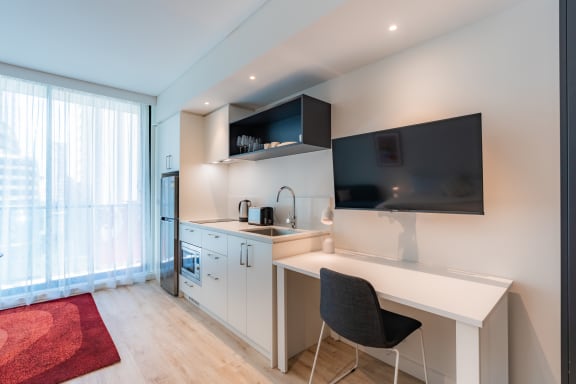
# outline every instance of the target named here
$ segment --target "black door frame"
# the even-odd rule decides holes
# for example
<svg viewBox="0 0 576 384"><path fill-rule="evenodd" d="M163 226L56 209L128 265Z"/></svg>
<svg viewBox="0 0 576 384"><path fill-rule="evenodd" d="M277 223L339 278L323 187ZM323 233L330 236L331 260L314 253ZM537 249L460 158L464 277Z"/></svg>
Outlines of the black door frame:
<svg viewBox="0 0 576 384"><path fill-rule="evenodd" d="M572 240L571 236L576 230L576 6L573 0L559 0L560 48L560 86L561 186L561 355L561 368L562 384L576 384L576 373L574 368L576 356L576 240Z"/></svg>

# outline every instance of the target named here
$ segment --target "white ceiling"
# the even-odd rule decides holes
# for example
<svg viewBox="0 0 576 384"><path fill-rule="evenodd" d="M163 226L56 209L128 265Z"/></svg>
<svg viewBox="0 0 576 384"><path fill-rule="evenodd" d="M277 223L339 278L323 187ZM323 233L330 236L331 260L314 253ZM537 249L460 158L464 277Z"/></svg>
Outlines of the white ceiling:
<svg viewBox="0 0 576 384"><path fill-rule="evenodd" d="M94 2L71 0L38 1L34 0L0 0L0 62L149 95L160 95L188 72L187 81L194 81L194 74L189 71L201 58L209 56L213 49L240 26L249 24L252 16L264 7L292 0L101 0ZM469 24L512 5L521 0L343 0L342 4L251 61L248 66L236 67L232 75L212 82L211 86L191 94L183 108L202 114L228 102L264 105L371 62ZM245 78L252 73L258 75L251 87L246 87ZM391 33L388 29L389 24L398 24L398 31ZM274 28L276 20L270 20L269 28ZM205 100L211 100L211 106L204 105Z"/></svg>
<svg viewBox="0 0 576 384"><path fill-rule="evenodd" d="M180 76L195 62L206 54L261 6L267 0L100 0L96 1L62 0L39 1L35 0L0 0L0 62L149 95L158 95Z"/></svg>

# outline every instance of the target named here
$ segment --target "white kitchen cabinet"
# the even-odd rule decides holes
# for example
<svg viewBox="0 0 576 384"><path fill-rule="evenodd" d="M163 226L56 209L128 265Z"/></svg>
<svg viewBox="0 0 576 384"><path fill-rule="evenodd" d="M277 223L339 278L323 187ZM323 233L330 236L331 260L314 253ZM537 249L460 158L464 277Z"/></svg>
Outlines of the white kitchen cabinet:
<svg viewBox="0 0 576 384"><path fill-rule="evenodd" d="M157 159L158 169L160 173L175 171L179 170L180 164L180 114L177 114L158 125L157 130L157 145L158 143Z"/></svg>
<svg viewBox="0 0 576 384"><path fill-rule="evenodd" d="M179 225L180 231L179 233L180 237L180 241L183 242L194 245L198 247L202 247L202 233L203 231L195 226L185 222L181 221Z"/></svg>
<svg viewBox="0 0 576 384"><path fill-rule="evenodd" d="M205 117L204 154L206 163L219 163L229 158L229 123L246 116L253 111L232 105L225 105L225 106L211 113Z"/></svg>
<svg viewBox="0 0 576 384"><path fill-rule="evenodd" d="M202 246L202 282L203 306L222 320L226 321L227 315L227 235L217 231L201 230Z"/></svg>
<svg viewBox="0 0 576 384"><path fill-rule="evenodd" d="M273 338L273 294L274 296L272 257L272 244L250 240L235 236L228 236L228 316L228 323L254 344L264 353L269 356L272 354Z"/></svg>
<svg viewBox="0 0 576 384"><path fill-rule="evenodd" d="M203 248L202 253L202 305L209 311L225 322L227 318L227 256Z"/></svg>
<svg viewBox="0 0 576 384"><path fill-rule="evenodd" d="M202 304L204 301L202 297L202 287L186 277L180 273L179 278L179 289L181 296L192 302L197 305Z"/></svg>
<svg viewBox="0 0 576 384"><path fill-rule="evenodd" d="M226 255L228 246L227 241L227 235L221 232L208 230L202 230L202 249L209 250L221 254Z"/></svg>
<svg viewBox="0 0 576 384"><path fill-rule="evenodd" d="M176 171L180 170L182 164L181 155L187 159L187 150L201 153L202 141L203 118L199 116L183 111L178 113L158 124L156 128L156 154L157 168L159 173ZM199 141L197 146L193 141ZM201 163L202 156L198 159Z"/></svg>
<svg viewBox="0 0 576 384"><path fill-rule="evenodd" d="M242 334L246 334L246 277L247 279L245 252L246 240L242 238L233 236L228 236L229 249L227 263L228 261L228 323L234 328Z"/></svg>

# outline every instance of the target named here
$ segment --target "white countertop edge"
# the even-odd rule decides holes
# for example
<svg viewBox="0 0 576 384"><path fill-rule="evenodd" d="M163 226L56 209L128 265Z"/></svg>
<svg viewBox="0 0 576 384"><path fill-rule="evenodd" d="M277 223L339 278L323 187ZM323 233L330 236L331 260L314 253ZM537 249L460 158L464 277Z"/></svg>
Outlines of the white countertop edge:
<svg viewBox="0 0 576 384"><path fill-rule="evenodd" d="M270 236L255 234L243 230L248 229L252 229L272 227L281 228L289 228L277 225L265 226L252 225L246 222L230 221L207 223L199 223L183 220L181 223L199 228L199 229L215 231L235 236L239 236L257 241L274 244L279 243L309 238L330 235L329 231L315 230L311 230L296 228L295 230L299 233L272 237Z"/></svg>

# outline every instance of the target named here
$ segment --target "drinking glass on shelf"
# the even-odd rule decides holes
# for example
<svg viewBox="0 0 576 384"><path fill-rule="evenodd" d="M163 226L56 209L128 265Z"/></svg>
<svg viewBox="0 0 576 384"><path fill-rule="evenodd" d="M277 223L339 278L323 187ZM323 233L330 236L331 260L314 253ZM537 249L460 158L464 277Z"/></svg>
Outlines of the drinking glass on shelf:
<svg viewBox="0 0 576 384"><path fill-rule="evenodd" d="M238 153L242 153L242 137L243 136L239 135L236 140L236 145L238 149Z"/></svg>
<svg viewBox="0 0 576 384"><path fill-rule="evenodd" d="M246 135L242 135L241 138L241 140L240 153L244 153L247 152L248 144L248 139Z"/></svg>
<svg viewBox="0 0 576 384"><path fill-rule="evenodd" d="M254 145L254 138L252 136L248 136L247 151L248 152L249 152L253 151Z"/></svg>

